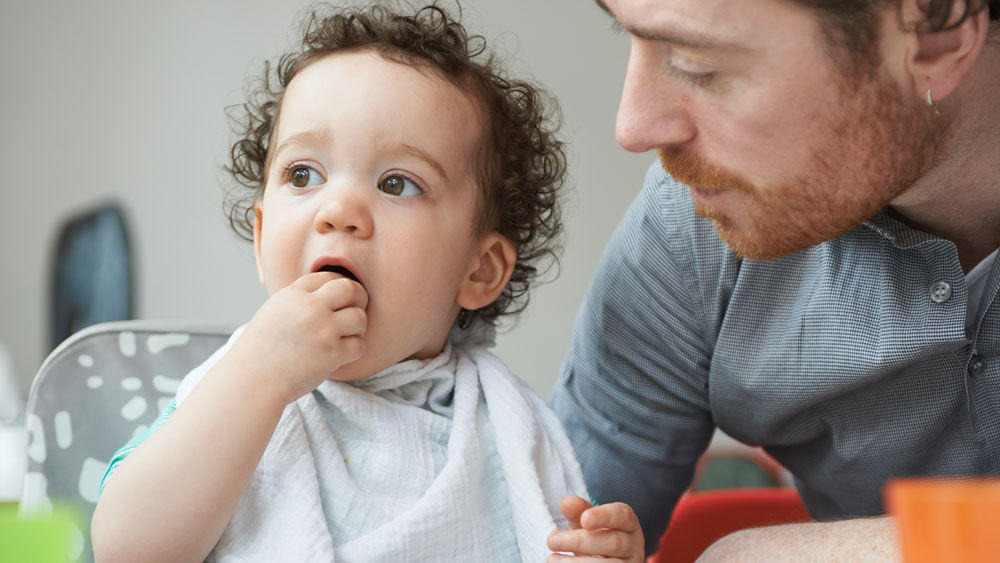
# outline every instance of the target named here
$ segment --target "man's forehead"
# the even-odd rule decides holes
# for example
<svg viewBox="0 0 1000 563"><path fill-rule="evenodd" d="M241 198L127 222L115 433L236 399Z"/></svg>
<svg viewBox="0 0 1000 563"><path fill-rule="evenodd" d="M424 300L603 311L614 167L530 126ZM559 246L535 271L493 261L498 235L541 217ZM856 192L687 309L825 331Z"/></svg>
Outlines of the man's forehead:
<svg viewBox="0 0 1000 563"><path fill-rule="evenodd" d="M741 51L753 50L769 42L769 35L784 22L798 20L807 12L800 7L781 0L742 0L735 2L728 0L595 0L596 4L614 18L631 35L643 39L664 41L674 45L701 49Z"/></svg>
<svg viewBox="0 0 1000 563"><path fill-rule="evenodd" d="M700 16L710 20L721 19L727 15L737 13L741 15L756 13L766 13L779 8L783 5L787 4L787 0L740 0L736 2L729 0L595 0L596 5L613 17L618 17L623 13L640 13L653 16L674 13L690 17L696 17Z"/></svg>

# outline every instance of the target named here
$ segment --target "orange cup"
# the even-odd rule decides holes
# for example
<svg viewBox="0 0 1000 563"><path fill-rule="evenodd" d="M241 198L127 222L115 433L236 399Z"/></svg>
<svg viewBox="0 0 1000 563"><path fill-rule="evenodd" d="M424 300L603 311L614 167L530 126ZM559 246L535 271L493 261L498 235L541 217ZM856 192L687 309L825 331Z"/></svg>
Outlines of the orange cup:
<svg viewBox="0 0 1000 563"><path fill-rule="evenodd" d="M904 561L908 563L935 562L995 562L1000 560L1000 480L974 479L932 479L910 478L890 481L885 490L889 512L895 517L895 523Z"/></svg>

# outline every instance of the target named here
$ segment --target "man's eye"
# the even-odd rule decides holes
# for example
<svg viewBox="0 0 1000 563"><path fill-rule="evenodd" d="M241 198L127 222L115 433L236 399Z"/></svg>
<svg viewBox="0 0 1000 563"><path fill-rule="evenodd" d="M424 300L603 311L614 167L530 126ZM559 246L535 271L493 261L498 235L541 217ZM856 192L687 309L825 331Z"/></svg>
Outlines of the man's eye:
<svg viewBox="0 0 1000 563"><path fill-rule="evenodd" d="M423 189L413 181L406 177L398 174L393 174L382 179L378 185L378 189L390 195L406 197L413 197L423 194Z"/></svg>
<svg viewBox="0 0 1000 563"><path fill-rule="evenodd" d="M289 169L288 176L288 181L294 188L305 188L321 184L325 181L320 174L310 167L303 165L294 165Z"/></svg>
<svg viewBox="0 0 1000 563"><path fill-rule="evenodd" d="M666 68L669 74L674 77L678 78L692 86L699 87L705 87L709 85L715 77L715 72L710 71L705 67L701 65L692 65L705 70L697 71L687 68L683 68L677 65L672 58L667 60Z"/></svg>

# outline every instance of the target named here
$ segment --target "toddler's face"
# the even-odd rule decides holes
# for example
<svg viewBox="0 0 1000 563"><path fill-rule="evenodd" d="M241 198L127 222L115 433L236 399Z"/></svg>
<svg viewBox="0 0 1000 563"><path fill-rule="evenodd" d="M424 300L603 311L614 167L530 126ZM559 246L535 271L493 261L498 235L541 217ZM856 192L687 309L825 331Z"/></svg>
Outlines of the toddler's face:
<svg viewBox="0 0 1000 563"><path fill-rule="evenodd" d="M267 181L255 228L255 246L259 275L270 294L276 292L303 275L325 267L346 268L368 291L366 351L361 359L339 369L332 378L342 380L361 379L404 359L431 357L439 352L460 307L455 300L474 262L479 247L473 233L479 190L473 168L474 150L481 134L482 117L457 87L424 71L388 61L371 51L329 55L306 66L292 81L284 94Z"/></svg>

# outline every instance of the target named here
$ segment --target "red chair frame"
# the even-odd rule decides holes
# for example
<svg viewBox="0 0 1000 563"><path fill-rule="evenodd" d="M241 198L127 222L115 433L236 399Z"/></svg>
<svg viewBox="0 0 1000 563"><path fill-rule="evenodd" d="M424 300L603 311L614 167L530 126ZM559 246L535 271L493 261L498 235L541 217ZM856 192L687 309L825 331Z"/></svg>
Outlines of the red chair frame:
<svg viewBox="0 0 1000 563"><path fill-rule="evenodd" d="M779 524L812 521L802 501L794 487L768 487L764 488L741 488L721 489L684 493L673 512L670 525L660 540L658 551L647 559L647 563L693 562L713 543L729 533L748 528Z"/></svg>

